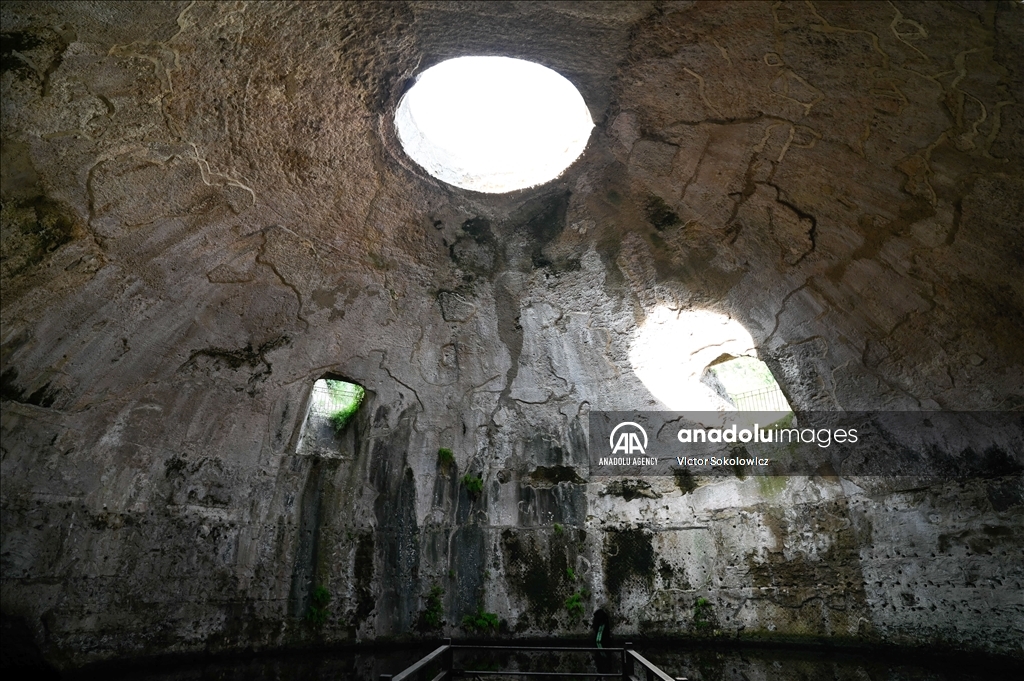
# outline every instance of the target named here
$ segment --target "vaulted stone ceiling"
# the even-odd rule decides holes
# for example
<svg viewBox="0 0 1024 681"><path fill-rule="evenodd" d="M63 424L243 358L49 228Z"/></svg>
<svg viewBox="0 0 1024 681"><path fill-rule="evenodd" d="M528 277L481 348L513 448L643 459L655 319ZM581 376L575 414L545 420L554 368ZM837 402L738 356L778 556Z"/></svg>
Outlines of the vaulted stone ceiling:
<svg viewBox="0 0 1024 681"><path fill-rule="evenodd" d="M526 527L549 521L521 504L530 489L563 490L550 512L573 527L589 527L586 485L538 483L529 470L584 462L581 418L588 410L659 406L631 369L627 350L639 324L656 308L715 310L741 321L796 409L1019 409L1024 403L1024 62L1024 10L1019 3L930 2L388 3L9 3L3 4L3 246L2 279L4 606L36 627L49 616L47 649L65 661L193 648L214 638L226 647L297 640L307 577L349 584L352 617L333 636L386 636L410 630L429 580L456 565L474 574L449 591L451 613L471 612L490 579L481 567L499 526ZM492 54L524 58L552 67L579 87L597 124L587 151L560 179L508 195L480 195L443 185L403 156L392 126L393 110L418 72L451 56ZM824 636L856 634L862 617L882 639L920 641L937 629L981 649L1009 646L1013 608L954 625L952 611L926 617L905 604L882 616L877 594L862 590L806 630ZM310 386L327 373L366 385L370 407L349 467L294 455ZM438 446L454 449L459 471L479 472L490 487L482 510L434 468ZM832 577L866 573L863 527L829 561ZM377 562L365 585L347 571L360 550ZM783 628L799 628L776 602L756 611ZM295 536L298 527L334 534L311 547ZM985 507L999 527L1018 505ZM254 631L225 613L244 606ZM536 619L525 632L554 630Z"/></svg>

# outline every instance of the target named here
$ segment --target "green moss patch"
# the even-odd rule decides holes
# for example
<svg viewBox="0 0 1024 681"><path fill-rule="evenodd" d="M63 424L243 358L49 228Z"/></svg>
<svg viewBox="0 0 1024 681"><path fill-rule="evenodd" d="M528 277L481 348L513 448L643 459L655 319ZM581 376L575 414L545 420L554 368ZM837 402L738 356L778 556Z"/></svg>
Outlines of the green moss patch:
<svg viewBox="0 0 1024 681"><path fill-rule="evenodd" d="M358 410L365 396L365 391L361 386L343 381L325 380L331 395L333 410L329 417L330 422L336 433L340 433Z"/></svg>

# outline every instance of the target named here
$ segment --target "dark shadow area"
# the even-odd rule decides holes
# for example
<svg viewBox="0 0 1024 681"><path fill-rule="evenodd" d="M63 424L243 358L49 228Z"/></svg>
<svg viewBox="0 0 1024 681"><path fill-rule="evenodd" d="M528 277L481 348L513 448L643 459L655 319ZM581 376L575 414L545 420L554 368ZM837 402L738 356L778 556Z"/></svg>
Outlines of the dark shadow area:
<svg viewBox="0 0 1024 681"><path fill-rule="evenodd" d="M49 664L44 659L24 618L2 614L0 618L0 672L6 678L30 678L36 681L48 681L52 679L60 679L61 675Z"/></svg>
<svg viewBox="0 0 1024 681"><path fill-rule="evenodd" d="M647 641L634 639L632 648L674 678L684 677L690 681L727 681L763 678L778 681L805 681L811 679L869 679L873 681L987 681L1017 678L1024 669L1024 663L1008 658L962 654L932 649L904 649L892 647L836 647L775 643L767 644L666 639ZM130 663L104 663L61 675L32 675L36 678L60 678L72 681L186 681L214 679L221 681L299 681L329 679L352 679L375 681L383 674L395 675L437 648L439 641L431 644L392 644L257 654L221 656L162 657ZM533 640L489 640L486 645L507 646L503 651L454 650L454 668L460 670L616 673L621 672L620 650L593 652L594 639L582 640L549 639ZM590 652L521 650L531 647L588 648ZM618 636L615 645L621 646L626 640Z"/></svg>

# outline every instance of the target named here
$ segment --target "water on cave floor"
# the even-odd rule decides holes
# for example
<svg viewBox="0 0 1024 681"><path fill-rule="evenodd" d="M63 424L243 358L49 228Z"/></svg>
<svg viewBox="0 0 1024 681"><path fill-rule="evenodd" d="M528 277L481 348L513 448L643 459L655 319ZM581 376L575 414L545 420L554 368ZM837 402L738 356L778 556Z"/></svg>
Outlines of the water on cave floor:
<svg viewBox="0 0 1024 681"><path fill-rule="evenodd" d="M1020 672L988 658L970 657L937 659L921 653L906 655L891 651L782 649L766 647L715 647L699 649L692 642L684 644L635 645L635 649L671 676L696 681L990 681L1012 677ZM165 664L117 670L105 669L101 675L106 681L132 680L145 681L323 681L337 679L375 681L383 674L395 675L433 649L428 646L336 652L284 654L176 665ZM547 653L511 651L492 652L456 651L455 668L493 673L499 670L581 672L579 677L550 677L586 679L585 673L618 673L622 670L619 653ZM535 678L511 675L482 676L488 680ZM100 678L92 673L69 676L73 679ZM429 670L425 678L433 678L435 670Z"/></svg>

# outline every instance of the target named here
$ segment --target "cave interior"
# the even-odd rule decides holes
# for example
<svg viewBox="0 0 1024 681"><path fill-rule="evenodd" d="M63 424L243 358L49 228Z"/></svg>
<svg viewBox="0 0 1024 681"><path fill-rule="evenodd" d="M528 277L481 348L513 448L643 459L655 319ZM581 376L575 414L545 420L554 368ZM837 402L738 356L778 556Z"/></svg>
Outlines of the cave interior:
<svg viewBox="0 0 1024 681"><path fill-rule="evenodd" d="M588 448L589 418L594 412L692 408L726 396L713 367L739 356L764 366L794 412L1022 412L1024 395L1024 9L1020 2L4 2L2 6L2 576L5 660L17 639L57 669L160 656L451 638L588 638L598 611L621 636L919 647L1024 658L1024 455L1012 438L1001 469L964 477L848 476L829 471L794 476L592 476ZM543 65L573 83L594 122L582 154L553 180L513 191L475 192L436 178L404 152L394 114L422 71L461 56L504 56ZM355 406L342 419L331 401L343 390ZM485 106L471 93L450 106L468 112ZM955 454L985 458L968 440Z"/></svg>

